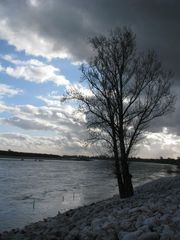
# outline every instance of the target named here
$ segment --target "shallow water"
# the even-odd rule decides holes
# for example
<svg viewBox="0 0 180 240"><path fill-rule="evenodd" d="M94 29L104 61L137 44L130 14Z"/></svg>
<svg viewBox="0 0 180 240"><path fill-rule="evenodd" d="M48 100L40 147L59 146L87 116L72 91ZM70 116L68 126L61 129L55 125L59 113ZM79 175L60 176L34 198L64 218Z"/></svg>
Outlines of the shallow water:
<svg viewBox="0 0 180 240"><path fill-rule="evenodd" d="M56 215L58 211L63 212L70 209L108 198L117 193L117 184L113 174L112 165L110 161L97 160L91 161L59 161L51 160L39 162L32 160L19 161L15 160L11 161L5 160L0 160L0 231L7 230L7 229L21 227L28 224L42 219L48 217ZM131 164L130 168L132 169L133 181L135 186L139 185L144 183L164 176L168 176L167 170L175 170L177 166L151 163L140 163L136 162Z"/></svg>

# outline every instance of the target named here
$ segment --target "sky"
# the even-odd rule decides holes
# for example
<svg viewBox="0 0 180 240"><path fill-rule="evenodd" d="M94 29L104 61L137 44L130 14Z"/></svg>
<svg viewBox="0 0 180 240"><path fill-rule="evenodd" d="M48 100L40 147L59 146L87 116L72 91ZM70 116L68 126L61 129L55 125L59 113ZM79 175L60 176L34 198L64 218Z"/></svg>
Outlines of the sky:
<svg viewBox="0 0 180 240"><path fill-rule="evenodd" d="M99 34L105 34L115 27L129 26L136 33L137 41L137 46L140 50L155 49L165 67L174 71L174 80L173 90L176 95L175 111L171 114L158 119L146 133L146 139L138 145L134 154L141 157L155 158L159 156L177 158L180 154L180 126L179 122L180 116L180 46L180 33L179 29L180 15L180 0L153 0L149 1L139 0L54 0L0 0L0 150L6 150L10 149L16 151L50 153L63 155L82 154L91 155L104 154L97 147L85 146L84 141L87 137L85 125L85 116L77 112L73 103L62 103L61 99L64 93L72 86L76 86L85 90L81 82L80 64L88 60L91 54L91 50L88 43L88 39Z"/></svg>

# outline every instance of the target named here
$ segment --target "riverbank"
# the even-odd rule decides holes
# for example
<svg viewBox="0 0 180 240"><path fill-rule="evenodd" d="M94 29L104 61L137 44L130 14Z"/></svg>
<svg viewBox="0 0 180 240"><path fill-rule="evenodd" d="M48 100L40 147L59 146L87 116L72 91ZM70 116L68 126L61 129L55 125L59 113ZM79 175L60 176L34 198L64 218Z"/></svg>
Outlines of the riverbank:
<svg viewBox="0 0 180 240"><path fill-rule="evenodd" d="M59 213L56 217L45 219L42 221L28 225L21 230L15 229L8 232L1 233L0 238L2 240L74 240L115 240L119 239L128 240L148 240L159 239L163 240L170 239L176 240L180 239L180 175L174 177L162 178L139 187L135 190L135 194L132 198L120 200L117 196L94 204L69 211L63 214Z"/></svg>
<svg viewBox="0 0 180 240"><path fill-rule="evenodd" d="M31 160L38 161L54 161L52 160L61 161L86 161L101 160L99 161L105 160L114 162L113 158L107 157L109 156L99 155L95 156L75 155L58 155L41 153L25 152L18 152L10 150L6 151L4 150L0 150L0 162L1 160L14 161L27 161ZM129 159L129 162L134 162L151 163L168 164L175 165L180 168L180 158L175 159L171 158L167 158L153 159L134 157L133 157Z"/></svg>

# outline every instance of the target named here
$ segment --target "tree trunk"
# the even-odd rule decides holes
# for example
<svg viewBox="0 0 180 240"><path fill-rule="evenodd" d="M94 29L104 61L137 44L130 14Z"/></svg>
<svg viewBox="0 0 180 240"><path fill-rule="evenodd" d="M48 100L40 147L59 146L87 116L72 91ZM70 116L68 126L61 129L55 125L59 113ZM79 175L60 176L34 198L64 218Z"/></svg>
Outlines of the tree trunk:
<svg viewBox="0 0 180 240"><path fill-rule="evenodd" d="M115 162L116 174L118 185L118 187L120 198L123 198L124 196L124 192L125 192L122 176L120 167L119 156L117 144L116 135L114 127L112 127L113 135L113 139L112 137L113 143L113 149ZM114 126L114 122L112 120L112 126Z"/></svg>
<svg viewBox="0 0 180 240"><path fill-rule="evenodd" d="M124 189L124 198L133 196L134 195L134 191L132 183L132 176L129 171L129 167L127 162L127 158L126 157L122 158L124 157L121 158L122 168L123 181Z"/></svg>
<svg viewBox="0 0 180 240"><path fill-rule="evenodd" d="M124 196L124 185L122 179L120 168L119 161L119 159L115 157L115 164L116 170L116 174L118 185L118 187L120 198L123 198Z"/></svg>
<svg viewBox="0 0 180 240"><path fill-rule="evenodd" d="M131 174L128 174L123 177L124 179L124 198L130 197L134 195L133 184L132 186L132 181L131 177L132 178Z"/></svg>
<svg viewBox="0 0 180 240"><path fill-rule="evenodd" d="M127 162L127 158L126 158L124 145L121 145L121 159L119 159L119 155L117 143L115 129L113 128L113 149L114 154L116 171L116 175L118 183L118 186L120 198L125 198L133 196L134 193L133 188L131 177L132 177L129 172L129 168ZM123 156L125 157L122 157L122 153L123 151ZM114 126L114 123L111 125ZM121 167L120 164L120 160L121 162Z"/></svg>
<svg viewBox="0 0 180 240"><path fill-rule="evenodd" d="M115 159L116 174L118 185L118 187L120 198L127 198L133 196L134 192L131 177L132 179L131 173L130 175L128 165L126 167L126 171L125 169L123 173L123 168L121 171L120 167L119 160L120 159L116 158Z"/></svg>

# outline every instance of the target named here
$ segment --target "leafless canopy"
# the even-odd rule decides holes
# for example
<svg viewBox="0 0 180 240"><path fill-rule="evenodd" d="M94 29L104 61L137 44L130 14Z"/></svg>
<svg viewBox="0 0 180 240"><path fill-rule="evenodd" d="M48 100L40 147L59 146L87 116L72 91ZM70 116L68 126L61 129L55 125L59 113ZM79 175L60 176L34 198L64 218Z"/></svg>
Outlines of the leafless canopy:
<svg viewBox="0 0 180 240"><path fill-rule="evenodd" d="M91 45L94 51L94 55L89 63L82 66L82 72L83 80L87 83L92 95L88 97L76 89L73 89L68 93L69 97L79 100L83 109L86 113L87 119L87 126L90 130L92 139L97 140L105 141L111 149L117 159L121 159L119 167L123 170L123 165L127 160L130 153L133 147L142 136L152 120L163 115L172 109L174 102L174 97L170 91L172 83L172 72L164 70L154 51L149 51L146 53L139 53L136 48L135 34L128 28L118 28L111 32L109 36L99 36L95 37L90 40Z"/></svg>

